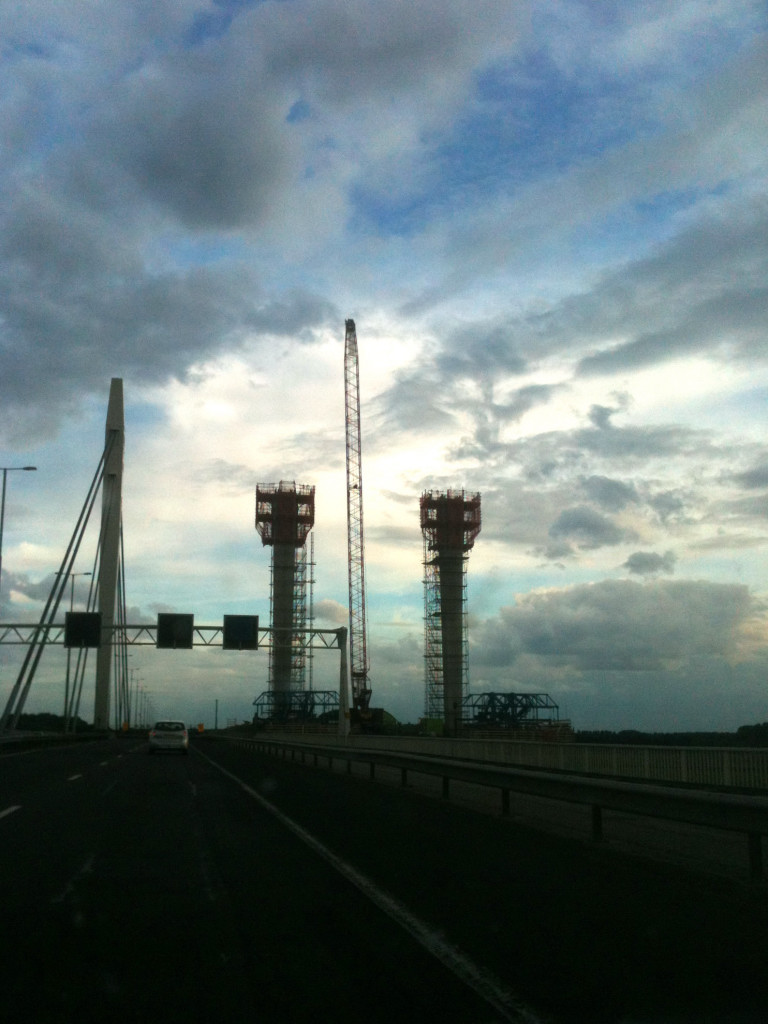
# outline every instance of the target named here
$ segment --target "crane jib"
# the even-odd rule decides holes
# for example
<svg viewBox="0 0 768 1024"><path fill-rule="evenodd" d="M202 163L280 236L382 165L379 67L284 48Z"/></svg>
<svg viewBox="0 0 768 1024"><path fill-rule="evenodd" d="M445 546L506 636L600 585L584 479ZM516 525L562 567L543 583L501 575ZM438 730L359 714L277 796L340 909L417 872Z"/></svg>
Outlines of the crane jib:
<svg viewBox="0 0 768 1024"><path fill-rule="evenodd" d="M366 618L362 482L359 368L355 322L349 318L345 323L345 357L344 361L345 395L348 555L350 672L352 683L352 706L359 710L367 710L371 694L368 684L367 626Z"/></svg>

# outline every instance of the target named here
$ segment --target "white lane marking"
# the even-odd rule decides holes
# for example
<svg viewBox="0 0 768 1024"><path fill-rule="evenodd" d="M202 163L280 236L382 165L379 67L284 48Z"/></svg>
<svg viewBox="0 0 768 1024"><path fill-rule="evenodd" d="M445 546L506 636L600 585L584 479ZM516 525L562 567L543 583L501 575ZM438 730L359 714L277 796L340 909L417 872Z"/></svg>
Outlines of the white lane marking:
<svg viewBox="0 0 768 1024"><path fill-rule="evenodd" d="M116 786L118 782L118 778L113 778L107 785L100 795L103 797L107 796Z"/></svg>
<svg viewBox="0 0 768 1024"><path fill-rule="evenodd" d="M196 784L189 782L191 783L189 783L192 795L196 797L197 793L197 789Z"/></svg>
<svg viewBox="0 0 768 1024"><path fill-rule="evenodd" d="M374 882L336 854L246 783L206 755L199 752L212 765L238 785L288 829L363 893L370 900L410 934L423 948L451 971L458 979L471 988L500 1014L503 1019L514 1024L543 1024L542 1020L526 1007L488 971L473 961L457 947L451 945L437 932L391 895L378 887Z"/></svg>
<svg viewBox="0 0 768 1024"><path fill-rule="evenodd" d="M74 774L69 777L68 777L67 781L73 781L79 779L83 777L82 774L78 773L79 774Z"/></svg>
<svg viewBox="0 0 768 1024"><path fill-rule="evenodd" d="M60 894L51 900L52 903L61 903L70 895L74 892L76 883L85 876L91 873L95 856L92 854L68 881L65 887Z"/></svg>
<svg viewBox="0 0 768 1024"><path fill-rule="evenodd" d="M21 805L12 805L5 809L0 812L0 819L1 819L21 809Z"/></svg>

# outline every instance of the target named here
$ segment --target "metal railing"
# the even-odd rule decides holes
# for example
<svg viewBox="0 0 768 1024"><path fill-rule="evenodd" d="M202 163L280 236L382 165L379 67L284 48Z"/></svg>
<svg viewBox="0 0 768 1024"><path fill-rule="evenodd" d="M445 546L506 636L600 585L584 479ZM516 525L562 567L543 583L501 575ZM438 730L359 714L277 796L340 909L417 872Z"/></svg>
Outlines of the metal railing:
<svg viewBox="0 0 768 1024"><path fill-rule="evenodd" d="M290 741L269 737L253 739L240 737L229 740L237 745L271 755L305 762L311 757L316 766L322 758L331 769L335 760L345 762L350 773L352 763L367 763L372 780L378 765L399 769L402 786L406 786L409 772L441 777L443 798L448 799L452 780L495 788L500 792L500 814L507 816L510 812L510 794L514 792L542 798L584 805L591 808L591 833L594 840L604 839L603 811L608 810L739 833L745 835L750 878L757 882L764 879L763 837L768 835L768 797L752 795L677 788L667 785L654 785L509 767L386 751Z"/></svg>
<svg viewBox="0 0 768 1024"><path fill-rule="evenodd" d="M526 767L603 776L618 779L730 788L768 792L768 748L654 746L619 744L590 744L490 738L452 738L420 736L349 735L344 742L354 749L382 750L517 767ZM326 737L316 736L312 742L339 745L339 735L329 733Z"/></svg>

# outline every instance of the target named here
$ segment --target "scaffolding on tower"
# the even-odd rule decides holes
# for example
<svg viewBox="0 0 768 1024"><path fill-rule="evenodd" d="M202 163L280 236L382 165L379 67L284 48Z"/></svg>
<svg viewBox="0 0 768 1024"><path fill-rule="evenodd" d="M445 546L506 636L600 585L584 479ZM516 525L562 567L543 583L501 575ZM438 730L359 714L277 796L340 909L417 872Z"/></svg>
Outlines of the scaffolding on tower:
<svg viewBox="0 0 768 1024"><path fill-rule="evenodd" d="M462 725L464 700L468 694L467 584L466 567L468 556L481 529L481 496L460 490L425 491L420 498L420 517L424 546L425 654L425 718L429 720L443 720L445 735L458 735Z"/></svg>
<svg viewBox="0 0 768 1024"><path fill-rule="evenodd" d="M277 707L290 704L289 694L304 690L306 674L306 653L301 638L306 627L307 563L306 541L314 523L315 487L286 481L276 484L258 484L256 490L256 527L264 545L272 548L270 588L270 607L274 641L270 650L269 687Z"/></svg>
<svg viewBox="0 0 768 1024"><path fill-rule="evenodd" d="M362 480L359 375L358 355L355 322L348 318L345 322L345 405L348 546L350 671L351 679L353 716L367 717L371 695L367 647Z"/></svg>

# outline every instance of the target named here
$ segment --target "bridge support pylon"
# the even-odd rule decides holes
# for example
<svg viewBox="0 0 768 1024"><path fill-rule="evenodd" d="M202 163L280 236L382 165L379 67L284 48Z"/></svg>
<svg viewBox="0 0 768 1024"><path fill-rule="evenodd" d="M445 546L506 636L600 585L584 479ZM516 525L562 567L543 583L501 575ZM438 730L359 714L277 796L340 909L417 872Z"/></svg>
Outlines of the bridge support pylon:
<svg viewBox="0 0 768 1024"><path fill-rule="evenodd" d="M124 420L123 381L119 378L112 378L111 382L105 433L105 446L106 456L102 488L102 506L99 575L99 610L101 614L102 642L97 652L97 658L94 715L94 727L98 730L107 730L109 726L111 669L113 660L113 628L116 608L122 505L121 497L124 454Z"/></svg>

